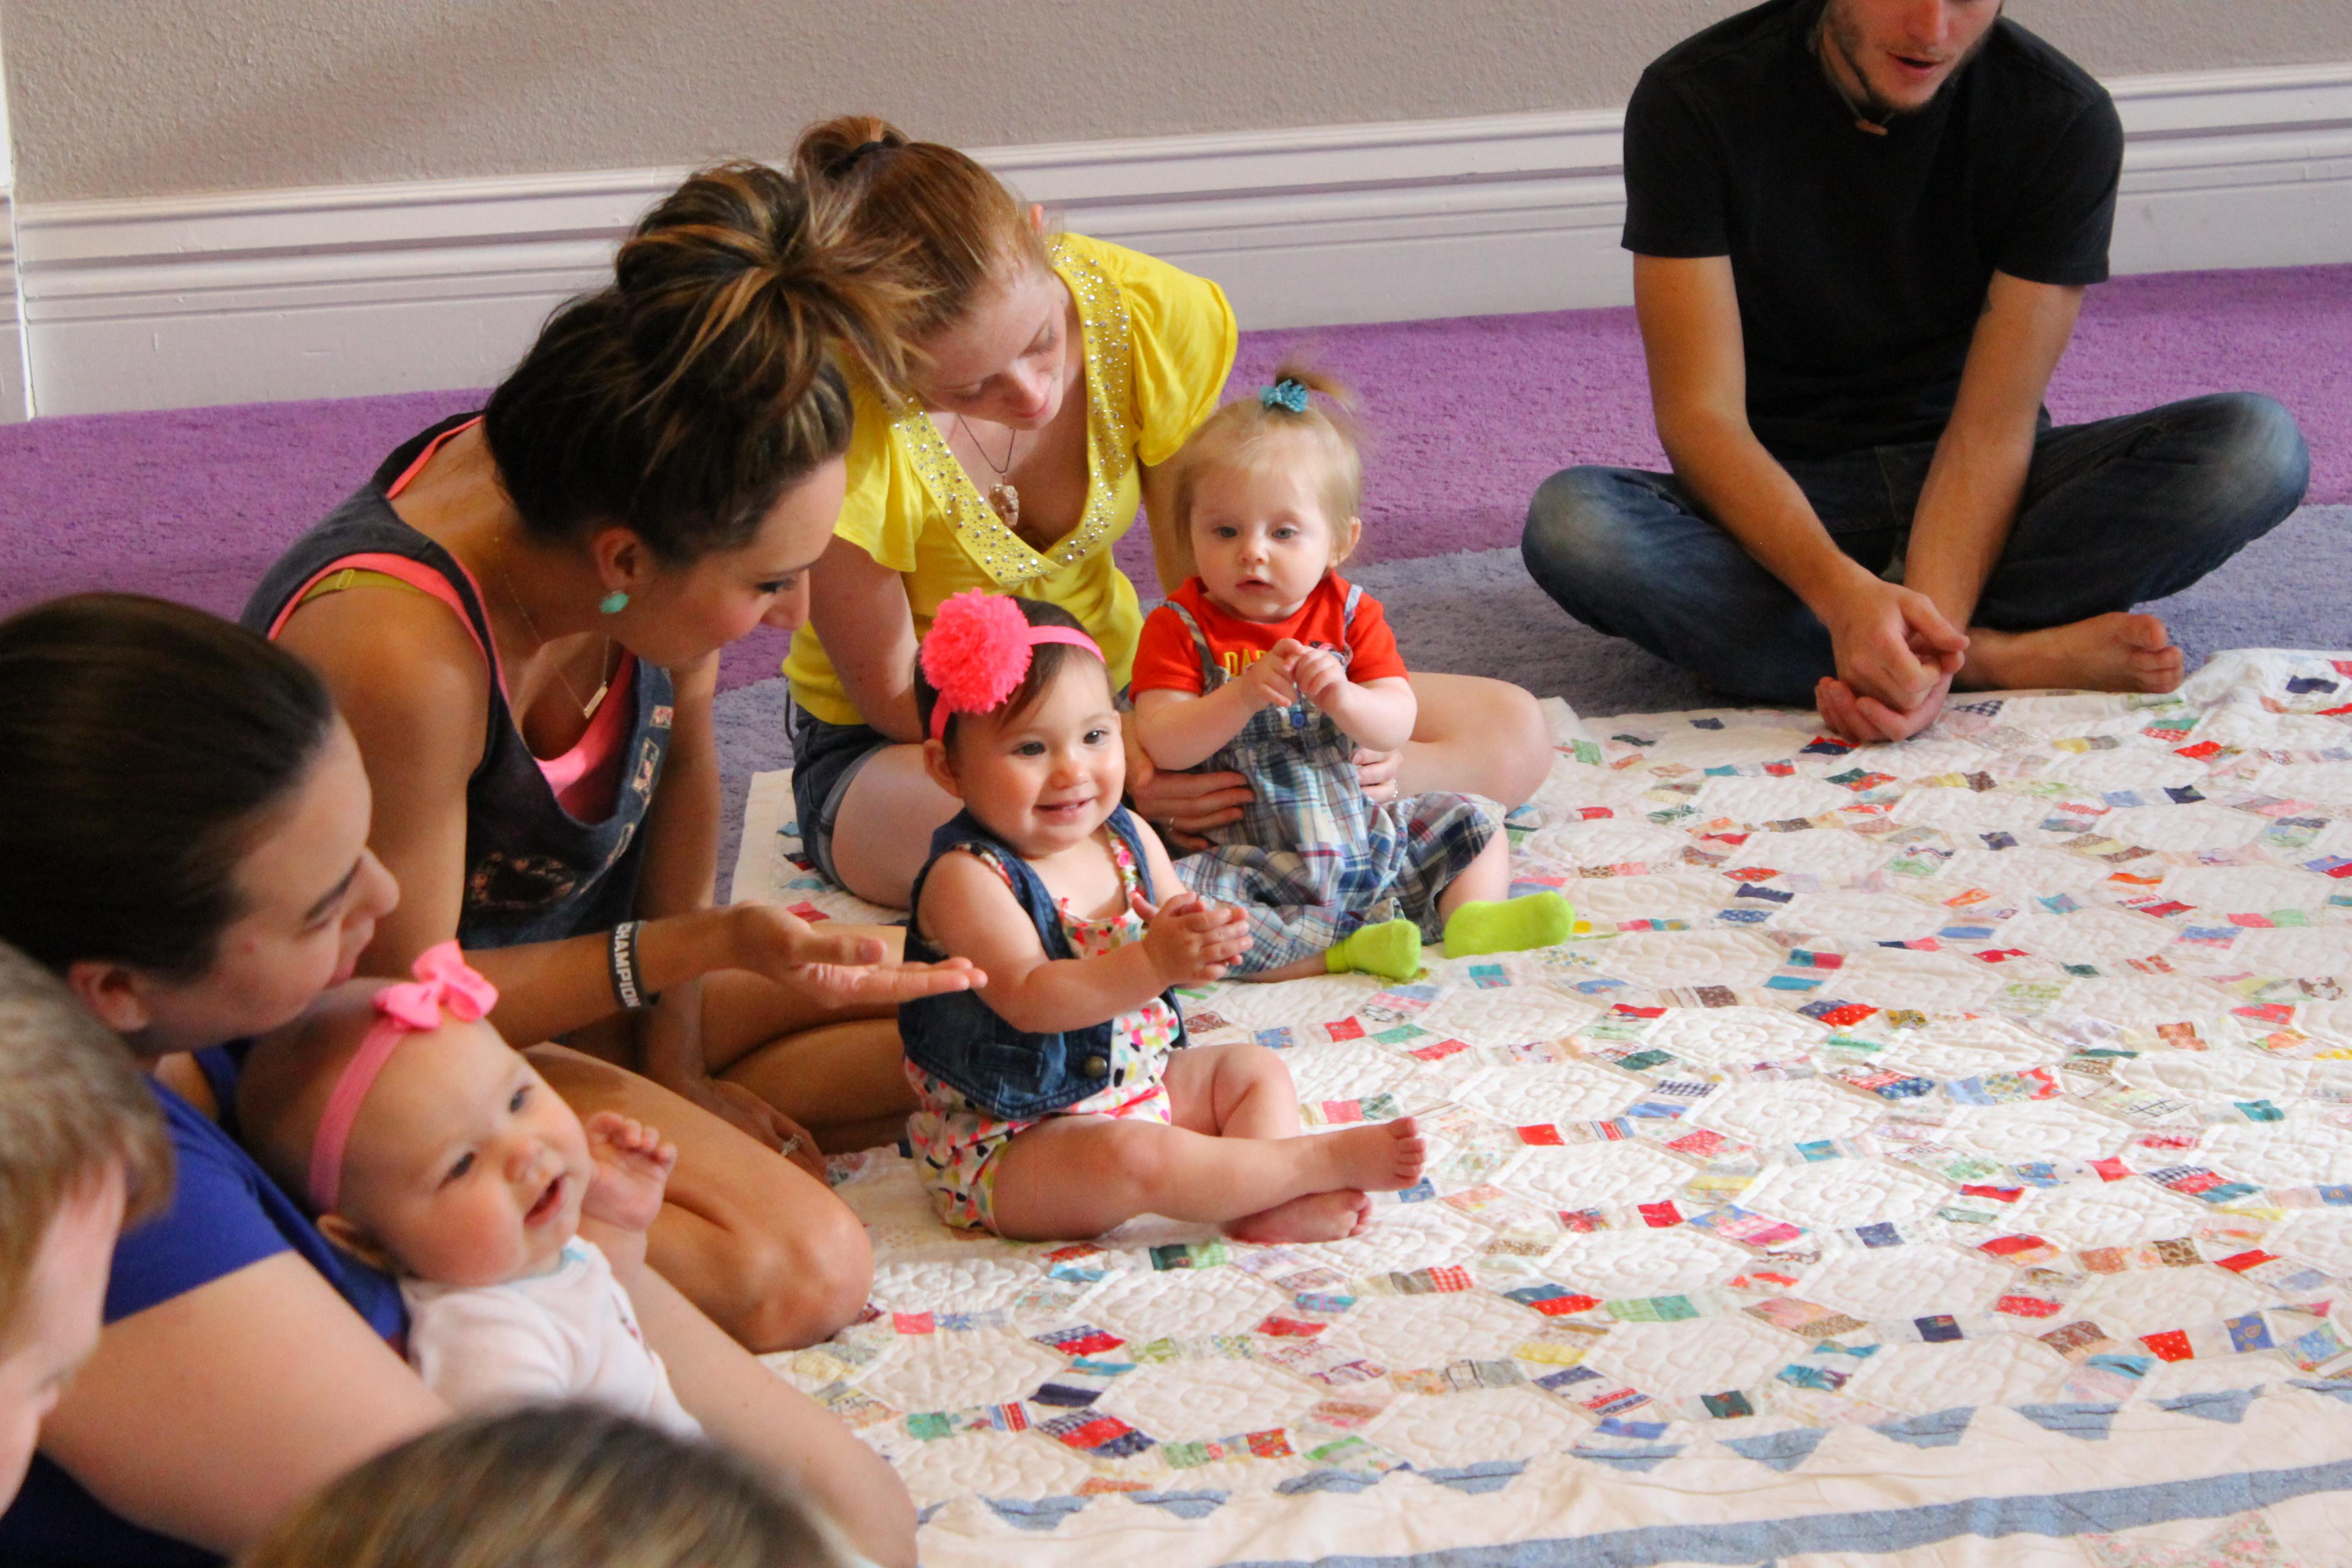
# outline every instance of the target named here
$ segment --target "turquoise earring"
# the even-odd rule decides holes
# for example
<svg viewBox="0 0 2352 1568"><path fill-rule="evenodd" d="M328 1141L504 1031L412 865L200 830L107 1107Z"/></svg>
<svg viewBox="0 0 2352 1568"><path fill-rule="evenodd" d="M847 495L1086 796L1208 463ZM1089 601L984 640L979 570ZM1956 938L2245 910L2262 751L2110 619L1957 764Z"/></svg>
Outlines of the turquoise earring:
<svg viewBox="0 0 2352 1568"><path fill-rule="evenodd" d="M608 616L617 614L627 606L631 598L625 591L614 590L604 596L599 604L600 612Z"/></svg>

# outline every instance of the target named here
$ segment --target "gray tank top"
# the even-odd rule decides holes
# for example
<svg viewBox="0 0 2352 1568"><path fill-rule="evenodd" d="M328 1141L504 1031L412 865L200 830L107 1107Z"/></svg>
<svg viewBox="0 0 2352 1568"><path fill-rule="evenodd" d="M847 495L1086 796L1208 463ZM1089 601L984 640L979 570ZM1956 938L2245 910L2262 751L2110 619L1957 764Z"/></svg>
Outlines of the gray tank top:
<svg viewBox="0 0 2352 1568"><path fill-rule="evenodd" d="M246 627L268 637L313 583L356 556L394 556L421 564L447 583L492 668L487 728L480 761L468 779L465 889L457 938L465 948L493 948L559 939L605 929L632 917L644 854L642 828L665 759L673 724L673 686L667 671L637 660L625 697L635 708L612 811L600 822L583 822L566 811L523 739L508 702L487 616L469 573L440 545L403 521L391 504L391 491L436 440L474 418L463 414L436 425L392 453L375 474L281 555L264 576L240 616Z"/></svg>

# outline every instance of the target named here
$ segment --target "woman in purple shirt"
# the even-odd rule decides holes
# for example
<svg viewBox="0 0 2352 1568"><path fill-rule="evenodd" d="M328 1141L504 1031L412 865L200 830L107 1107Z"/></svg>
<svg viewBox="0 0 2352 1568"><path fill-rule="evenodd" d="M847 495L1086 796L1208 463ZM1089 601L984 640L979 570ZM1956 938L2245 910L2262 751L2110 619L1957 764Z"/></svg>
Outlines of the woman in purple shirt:
<svg viewBox="0 0 2352 1568"><path fill-rule="evenodd" d="M404 1323L394 1284L333 1250L219 1124L233 1094L238 1041L290 1021L324 988L349 976L398 890L367 846L373 796L356 744L315 674L262 639L192 609L121 595L89 595L40 606L0 626L0 936L45 963L151 1065L178 1166L171 1206L118 1244L100 1345L42 1429L40 1457L0 1526L0 1560L12 1563L208 1563L247 1544L293 1502L352 1467L447 1417L394 1347ZM884 1564L913 1562L911 1505L888 1467L829 1415L774 1378L658 1277L648 1273L635 1304L683 1401L718 1440L794 1483L829 1510L865 1552Z"/></svg>

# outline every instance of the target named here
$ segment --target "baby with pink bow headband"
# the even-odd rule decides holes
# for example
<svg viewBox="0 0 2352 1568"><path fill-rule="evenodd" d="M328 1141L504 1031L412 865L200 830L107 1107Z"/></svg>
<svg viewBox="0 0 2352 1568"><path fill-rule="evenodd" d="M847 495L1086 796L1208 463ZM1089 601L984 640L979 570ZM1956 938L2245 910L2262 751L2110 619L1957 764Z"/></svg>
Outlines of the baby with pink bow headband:
<svg viewBox="0 0 2352 1568"><path fill-rule="evenodd" d="M322 1235L362 1262L398 1277L410 1318L406 1353L423 1379L463 1412L579 1398L693 1436L701 1429L678 1404L660 1360L645 1343L622 1279L643 1267L645 1231L657 1212L676 1152L653 1129L607 1111L583 1122L487 1020L498 993L447 942L418 957L413 984L355 983L332 989L299 1020L256 1043L244 1066L236 1109L247 1142L280 1184L306 1194ZM605 1244L580 1233L585 1217Z"/></svg>
<svg viewBox="0 0 2352 1568"><path fill-rule="evenodd" d="M898 1024L917 1108L908 1123L908 1144L937 1211L950 1225L1028 1241L1092 1237L1143 1214L1221 1226L1241 1241L1273 1244L1342 1241L1370 1224L1373 1192L1401 1192L1418 1182L1429 1148L1412 1117L1305 1137L1296 1088L1279 1055L1261 1045L1191 1043L1175 988L1215 982L1249 945L1244 914L1186 891L1156 833L1120 804L1126 777L1120 717L1102 650L1066 611L1047 602L970 591L943 602L921 646L915 678L927 772L963 809L932 836L930 859L914 883L906 952L919 961L971 960L983 984L901 1005Z"/></svg>

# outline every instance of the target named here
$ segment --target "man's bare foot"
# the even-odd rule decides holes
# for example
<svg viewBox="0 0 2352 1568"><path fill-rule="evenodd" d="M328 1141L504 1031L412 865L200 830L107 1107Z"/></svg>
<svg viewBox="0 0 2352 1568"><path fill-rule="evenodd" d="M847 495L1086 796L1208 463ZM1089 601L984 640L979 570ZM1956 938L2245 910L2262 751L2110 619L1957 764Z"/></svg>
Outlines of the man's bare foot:
<svg viewBox="0 0 2352 1568"><path fill-rule="evenodd" d="M1428 1145L1412 1117L1403 1117L1393 1121L1315 1137L1315 1152L1332 1162L1333 1188L1393 1192L1412 1185L1419 1179L1428 1157Z"/></svg>
<svg viewBox="0 0 2352 1568"><path fill-rule="evenodd" d="M2028 632L2000 632L1973 626L1966 662L1956 684L1976 689L2025 689L2056 688L2128 692L2162 692L2176 689L2183 678L2184 658L2158 617L2142 614L2113 612L2066 625Z"/></svg>
<svg viewBox="0 0 2352 1568"><path fill-rule="evenodd" d="M1369 1196L1361 1191L1343 1190L1306 1195L1231 1223L1224 1228L1232 1238L1244 1242L1270 1245L1337 1241L1360 1234L1370 1223L1371 1205Z"/></svg>

